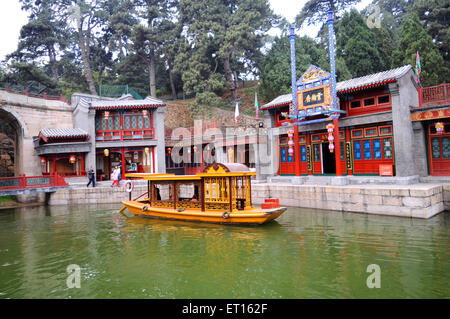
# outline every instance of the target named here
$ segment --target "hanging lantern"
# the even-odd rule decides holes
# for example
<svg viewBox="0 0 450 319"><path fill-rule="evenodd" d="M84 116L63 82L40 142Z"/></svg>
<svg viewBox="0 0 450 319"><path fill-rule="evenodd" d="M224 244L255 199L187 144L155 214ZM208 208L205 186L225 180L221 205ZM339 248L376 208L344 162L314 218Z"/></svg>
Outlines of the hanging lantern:
<svg viewBox="0 0 450 319"><path fill-rule="evenodd" d="M194 152L197 152L198 148L199 147L195 146L193 148Z"/></svg>
<svg viewBox="0 0 450 319"><path fill-rule="evenodd" d="M328 133L329 149L332 154L333 152L335 147L333 141L334 143L334 138L333 134L334 130L334 125L330 123L326 126Z"/></svg>
<svg viewBox="0 0 450 319"><path fill-rule="evenodd" d="M43 157L41 157L41 164L44 165L46 164L46 159Z"/></svg>
<svg viewBox="0 0 450 319"><path fill-rule="evenodd" d="M442 134L444 131L444 124L441 122L436 122L435 125L436 133L438 134Z"/></svg>
<svg viewBox="0 0 450 319"><path fill-rule="evenodd" d="M107 157L109 156L109 149L104 149L104 156Z"/></svg>
<svg viewBox="0 0 450 319"><path fill-rule="evenodd" d="M167 149L167 150L169 154L171 153L172 149L170 148Z"/></svg>
<svg viewBox="0 0 450 319"><path fill-rule="evenodd" d="M330 125L329 123L326 127L329 134L332 134L334 130L334 125L330 123Z"/></svg>
<svg viewBox="0 0 450 319"><path fill-rule="evenodd" d="M69 159L69 161L72 165L73 164L76 162L76 158L75 155L71 155Z"/></svg>
<svg viewBox="0 0 450 319"><path fill-rule="evenodd" d="M143 118L148 118L148 111L144 109L142 112Z"/></svg>
<svg viewBox="0 0 450 319"><path fill-rule="evenodd" d="M144 151L147 156L149 155L150 149L147 147L145 147Z"/></svg>
<svg viewBox="0 0 450 319"><path fill-rule="evenodd" d="M107 120L108 120L110 112L109 111L105 111L104 114L104 119Z"/></svg>
<svg viewBox="0 0 450 319"><path fill-rule="evenodd" d="M293 146L294 145L294 141L291 139L289 139L288 144L289 146Z"/></svg>
<svg viewBox="0 0 450 319"><path fill-rule="evenodd" d="M294 152L294 149L291 147L289 147L288 150L288 154L292 156Z"/></svg>
<svg viewBox="0 0 450 319"><path fill-rule="evenodd" d="M291 129L292 130L288 130L287 133L289 138L292 138L293 136L294 131Z"/></svg>

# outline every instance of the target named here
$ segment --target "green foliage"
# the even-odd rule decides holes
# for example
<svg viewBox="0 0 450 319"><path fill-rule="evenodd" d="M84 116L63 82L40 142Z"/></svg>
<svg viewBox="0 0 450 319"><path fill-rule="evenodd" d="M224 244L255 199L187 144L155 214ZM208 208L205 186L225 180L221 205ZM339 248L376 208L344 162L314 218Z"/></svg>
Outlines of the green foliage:
<svg viewBox="0 0 450 319"><path fill-rule="evenodd" d="M235 100L236 96L236 83L238 74L251 70L255 67L255 62L260 55L260 50L264 43L264 35L274 23L275 17L271 10L267 0L230 0L226 1L218 0L205 1L201 0L180 0L180 19L183 23L184 29L189 40L183 43L184 49L180 51L180 56L175 60L182 64L181 68L184 91L188 94L192 92L212 89L209 80L212 74L221 73L226 79L228 88L232 94Z"/></svg>
<svg viewBox="0 0 450 319"><path fill-rule="evenodd" d="M344 60L347 67L353 77L358 77L377 72L383 70L383 63L381 59L375 39L376 37L374 33L367 26L362 15L355 10L345 13L339 23L338 29L339 31L336 36L336 55Z"/></svg>
<svg viewBox="0 0 450 319"><path fill-rule="evenodd" d="M360 2L362 0L308 0L298 15L296 16L295 21L298 28L300 28L305 22L309 25L314 24L320 24L326 22L326 19L328 11L332 10L337 17L346 9Z"/></svg>
<svg viewBox="0 0 450 319"><path fill-rule="evenodd" d="M188 107L191 113L192 118L209 118L213 116L213 107L217 107L221 104L221 100L219 96L212 92L203 92L201 93L197 93L195 102L189 104Z"/></svg>
<svg viewBox="0 0 450 319"><path fill-rule="evenodd" d="M418 16L421 22L423 22L427 32L432 38L434 43L439 50L445 62L446 69L450 72L450 21L449 17L450 13L450 2L447 0L422 0L414 2L413 10ZM450 77L448 72L445 79L448 81Z"/></svg>
<svg viewBox="0 0 450 319"><path fill-rule="evenodd" d="M393 54L393 66L399 66L409 64L415 67L417 50L419 52L422 70L421 73L421 81L423 86L433 86L445 82L448 70L444 63L444 60L434 43L432 38L425 30L417 15L413 14L410 19L405 19L402 25L400 42L398 47Z"/></svg>
<svg viewBox="0 0 450 319"><path fill-rule="evenodd" d="M289 38L285 36L281 38L275 38L271 48L262 61L260 68L261 72L262 85L259 92L264 100L270 100L279 95L291 92L291 86L290 45ZM312 64L319 66L325 70L329 70L329 64L326 58L326 54L325 50L318 47L314 40L308 37L296 37L296 69L298 78L305 72L307 67Z"/></svg>

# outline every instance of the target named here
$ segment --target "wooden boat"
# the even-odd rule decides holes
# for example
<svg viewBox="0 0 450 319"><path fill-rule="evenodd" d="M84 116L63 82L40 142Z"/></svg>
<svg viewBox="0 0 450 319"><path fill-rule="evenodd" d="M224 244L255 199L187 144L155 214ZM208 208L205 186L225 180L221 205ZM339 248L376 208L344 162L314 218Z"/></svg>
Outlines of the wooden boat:
<svg viewBox="0 0 450 319"><path fill-rule="evenodd" d="M263 224L280 216L288 208L279 206L278 199L268 199L259 207L253 207L251 201L251 176L257 174L250 171L247 166L237 163L215 163L206 167L203 172L195 175L149 174L126 174L125 177L139 178L147 180L147 192L133 199L121 201L134 216L190 221L229 224Z"/></svg>

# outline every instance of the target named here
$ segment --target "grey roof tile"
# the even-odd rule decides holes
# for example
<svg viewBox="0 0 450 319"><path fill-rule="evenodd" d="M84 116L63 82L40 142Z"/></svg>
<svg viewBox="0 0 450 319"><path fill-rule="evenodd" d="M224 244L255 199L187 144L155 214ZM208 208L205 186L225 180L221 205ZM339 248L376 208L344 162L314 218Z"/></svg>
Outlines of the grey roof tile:
<svg viewBox="0 0 450 319"><path fill-rule="evenodd" d="M339 82L336 84L336 88L337 92L341 92L360 88L362 87L375 85L384 83L393 80L397 80L406 74L409 70L413 69L411 65L406 65L401 67L369 75L348 80ZM279 96L270 102L262 106L261 105L261 109L273 108L274 107L287 105L292 102L292 94L287 94Z"/></svg>

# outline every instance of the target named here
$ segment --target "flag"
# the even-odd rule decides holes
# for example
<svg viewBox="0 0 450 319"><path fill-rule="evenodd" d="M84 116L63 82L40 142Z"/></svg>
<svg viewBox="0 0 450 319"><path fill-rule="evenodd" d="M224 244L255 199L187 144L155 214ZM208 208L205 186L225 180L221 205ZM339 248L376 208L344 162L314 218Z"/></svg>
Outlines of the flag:
<svg viewBox="0 0 450 319"><path fill-rule="evenodd" d="M415 71L417 84L418 83L420 82L420 78L421 68L419 52L417 50L416 59L416 69Z"/></svg>
<svg viewBox="0 0 450 319"><path fill-rule="evenodd" d="M255 119L257 120L258 118L258 113L259 107L257 98L257 94L255 91L255 109L256 115Z"/></svg>
<svg viewBox="0 0 450 319"><path fill-rule="evenodd" d="M238 102L236 102L235 111L235 117L234 122L235 120L235 126L237 126L237 121L239 117L239 106Z"/></svg>

